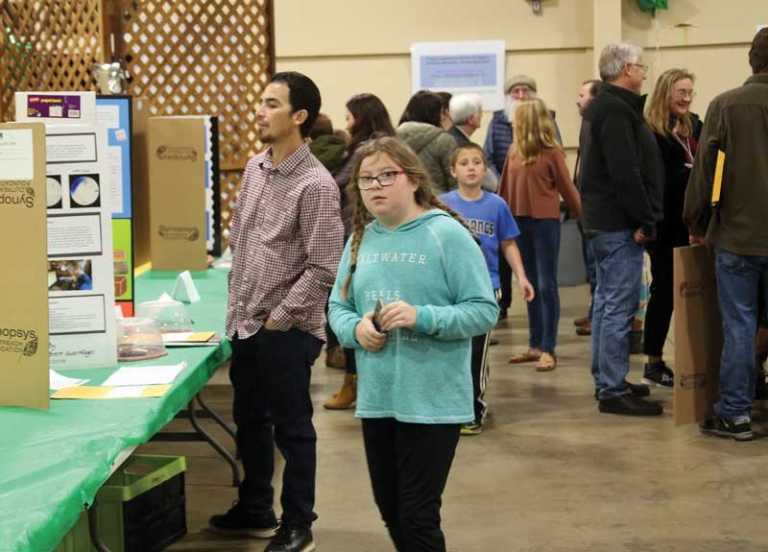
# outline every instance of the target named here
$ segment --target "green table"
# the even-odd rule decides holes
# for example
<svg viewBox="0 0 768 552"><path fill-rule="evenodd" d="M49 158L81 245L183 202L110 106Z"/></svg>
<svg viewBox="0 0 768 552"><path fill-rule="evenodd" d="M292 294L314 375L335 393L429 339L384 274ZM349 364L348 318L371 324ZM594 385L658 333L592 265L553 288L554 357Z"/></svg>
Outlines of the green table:
<svg viewBox="0 0 768 552"><path fill-rule="evenodd" d="M170 348L168 356L132 365L187 362L188 366L164 397L151 399L89 400L52 400L48 412L12 407L0 407L0 551L43 552L53 550L78 519L85 504L90 505L100 487L106 480L122 452L146 442L188 405L216 370L231 354L229 343L224 339L219 347ZM223 332L227 289L227 271L212 269L192 274L203 300L188 307L196 329ZM177 273L149 272L136 280L137 303L156 298L163 292L171 292ZM66 376L88 378L94 384L102 383L114 369L65 371Z"/></svg>

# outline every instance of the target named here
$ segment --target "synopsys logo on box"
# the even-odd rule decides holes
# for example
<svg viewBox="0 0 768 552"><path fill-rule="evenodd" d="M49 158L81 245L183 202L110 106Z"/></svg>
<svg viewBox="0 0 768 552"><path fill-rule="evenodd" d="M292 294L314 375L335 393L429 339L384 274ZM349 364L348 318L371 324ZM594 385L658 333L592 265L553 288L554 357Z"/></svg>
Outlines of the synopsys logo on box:
<svg viewBox="0 0 768 552"><path fill-rule="evenodd" d="M13 206L17 206L32 209L35 205L36 198L34 189L31 187L29 182L23 181L12 181L0 183L0 207Z"/></svg>
<svg viewBox="0 0 768 552"><path fill-rule="evenodd" d="M38 337L35 329L4 328L0 328L0 353L20 353L25 356L32 356L36 354L38 350Z"/></svg>
<svg viewBox="0 0 768 552"><path fill-rule="evenodd" d="M196 227L184 227L160 225L158 229L158 234L161 238L169 240L177 240L196 241L200 236L200 230Z"/></svg>
<svg viewBox="0 0 768 552"><path fill-rule="evenodd" d="M198 155L196 150L192 147L160 145L155 150L157 158L161 160L192 161L192 162L196 161Z"/></svg>

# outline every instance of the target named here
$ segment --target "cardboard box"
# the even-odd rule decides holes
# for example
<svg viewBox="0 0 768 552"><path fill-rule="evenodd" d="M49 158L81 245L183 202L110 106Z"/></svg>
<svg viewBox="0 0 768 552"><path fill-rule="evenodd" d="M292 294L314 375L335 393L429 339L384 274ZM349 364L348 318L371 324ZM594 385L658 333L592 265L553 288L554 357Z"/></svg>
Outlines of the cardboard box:
<svg viewBox="0 0 768 552"><path fill-rule="evenodd" d="M21 406L48 409L49 363L48 324L48 287L46 201L46 158L45 125L41 123L0 123L0 233L13 238L4 240L3 251L6 266L0 273L0 389L0 405Z"/></svg>
<svg viewBox="0 0 768 552"><path fill-rule="evenodd" d="M699 422L711 413L713 404L717 401L719 384L719 367L723 341L714 265L714 252L704 246L675 247L674 254L674 320L675 354L674 418L677 425Z"/></svg>
<svg viewBox="0 0 768 552"><path fill-rule="evenodd" d="M204 117L151 117L148 122L150 250L153 270L186 270L199 271L207 268L206 242L205 151Z"/></svg>

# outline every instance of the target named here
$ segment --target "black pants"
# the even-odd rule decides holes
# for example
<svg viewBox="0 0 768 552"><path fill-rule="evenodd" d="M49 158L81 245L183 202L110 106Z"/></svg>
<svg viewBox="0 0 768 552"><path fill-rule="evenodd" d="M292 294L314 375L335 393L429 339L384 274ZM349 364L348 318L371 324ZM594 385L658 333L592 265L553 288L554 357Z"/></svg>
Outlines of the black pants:
<svg viewBox="0 0 768 552"><path fill-rule="evenodd" d="M460 426L453 424L415 424L399 422L391 418L379 419L363 419L363 432L367 461L376 503L398 552L446 552L445 540L441 527L440 511L443 493L458 442Z"/></svg>
<svg viewBox="0 0 768 552"><path fill-rule="evenodd" d="M661 244L657 244L647 250L651 260L652 282L650 288L650 297L647 307L644 328L644 354L651 356L662 356L663 349L669 329L673 310L673 247Z"/></svg>
<svg viewBox="0 0 768 552"><path fill-rule="evenodd" d="M487 404L485 400L485 393L489 376L489 367L487 361L487 351L490 337L490 333L472 337L471 367L473 386L474 405L475 417L475 422L481 424L483 423L487 413Z"/></svg>
<svg viewBox="0 0 768 552"><path fill-rule="evenodd" d="M511 285L512 279L512 271L501 249L499 251L499 274L500 282L501 298L499 305L502 310L507 310L510 308L512 300L512 289Z"/></svg>
<svg viewBox="0 0 768 552"><path fill-rule="evenodd" d="M234 337L230 376L234 391L233 417L237 427L237 443L246 475L239 488L239 500L249 510L255 513L272 512L274 495L272 480L274 469L274 445L278 448L285 460L281 501L283 523L307 527L317 518L314 513L316 461L316 434L312 421L313 410L309 392L311 367L319 353L322 342L314 336L296 329L285 332L262 330L244 341Z"/></svg>

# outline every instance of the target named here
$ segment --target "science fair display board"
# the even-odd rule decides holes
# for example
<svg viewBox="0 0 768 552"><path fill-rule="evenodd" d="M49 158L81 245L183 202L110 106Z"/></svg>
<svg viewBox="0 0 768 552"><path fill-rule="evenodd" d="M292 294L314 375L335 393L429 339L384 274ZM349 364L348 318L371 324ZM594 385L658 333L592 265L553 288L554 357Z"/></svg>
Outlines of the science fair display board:
<svg viewBox="0 0 768 552"><path fill-rule="evenodd" d="M0 123L0 232L3 237L3 249L6 265L0 273L0 387L0 405L47 409L49 379L48 362L48 298L45 285L46 277L46 205L45 126L39 123Z"/></svg>

